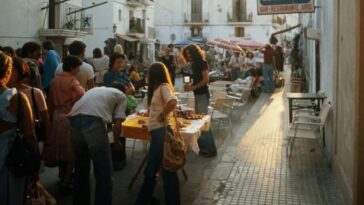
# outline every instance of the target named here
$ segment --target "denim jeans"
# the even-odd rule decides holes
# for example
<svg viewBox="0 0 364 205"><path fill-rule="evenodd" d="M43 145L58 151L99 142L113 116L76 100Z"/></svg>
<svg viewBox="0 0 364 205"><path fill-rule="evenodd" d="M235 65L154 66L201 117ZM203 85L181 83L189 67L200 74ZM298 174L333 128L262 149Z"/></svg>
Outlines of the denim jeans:
<svg viewBox="0 0 364 205"><path fill-rule="evenodd" d="M156 182L156 176L157 172L161 170L163 181L165 197L165 203L168 205L179 205L180 201L179 180L176 172L173 172L163 169L162 166L164 143L165 127L157 129L151 131L151 139L150 146L148 154L147 164L144 171L144 182L138 195L135 205L144 205L149 204L152 198L153 193Z"/></svg>
<svg viewBox="0 0 364 205"><path fill-rule="evenodd" d="M94 174L96 181L95 200L94 205L112 205L112 171L111 152L105 123L100 118L89 116L78 115L70 118L70 131L75 153L75 180L73 204L76 205L90 205L90 162L93 161Z"/></svg>
<svg viewBox="0 0 364 205"><path fill-rule="evenodd" d="M215 152L217 151L216 146L211 129L211 127L207 132L203 132L198 140L199 147L202 152ZM203 94L199 95L195 95L195 112L198 114L207 114L208 112L209 98L209 94Z"/></svg>
<svg viewBox="0 0 364 205"><path fill-rule="evenodd" d="M238 78L240 77L240 68L233 68L232 67L231 72L232 81L234 81Z"/></svg>
<svg viewBox="0 0 364 205"><path fill-rule="evenodd" d="M273 65L271 64L263 64L263 70L264 84L264 88L265 92L274 92L275 88L275 86L273 80Z"/></svg>

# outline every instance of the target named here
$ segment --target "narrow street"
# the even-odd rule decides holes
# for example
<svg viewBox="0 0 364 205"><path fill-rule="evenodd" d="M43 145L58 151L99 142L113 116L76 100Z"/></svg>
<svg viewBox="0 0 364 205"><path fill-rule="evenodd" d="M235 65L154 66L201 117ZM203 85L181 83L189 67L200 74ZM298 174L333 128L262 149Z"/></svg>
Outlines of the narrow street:
<svg viewBox="0 0 364 205"><path fill-rule="evenodd" d="M234 120L234 129L233 136L228 136L224 129L218 130L214 129L215 136L219 149L217 158L208 158L198 157L195 153L189 152L185 169L188 175L187 182L180 173L182 204L208 205L213 204L323 204L331 205L342 204L342 197L338 190L334 175L327 163L322 157L320 150L315 141L304 139L297 139L296 148L293 154L291 168L288 168L285 152L284 132L288 125L288 114L285 108L286 104L283 88L272 94L262 94L257 100L253 100L243 109L237 110L234 119L240 116L240 120ZM146 153L143 148L145 143L137 140L134 155L132 155L133 140L127 140L128 166L122 170L114 173L113 204L133 204L144 176L140 175L134 186L130 191L127 187L139 164ZM47 168L46 175L41 175L42 181L48 190L56 197L59 204L71 204L71 196L62 196L57 192L58 170ZM155 196L163 201L163 187L161 181L156 185Z"/></svg>

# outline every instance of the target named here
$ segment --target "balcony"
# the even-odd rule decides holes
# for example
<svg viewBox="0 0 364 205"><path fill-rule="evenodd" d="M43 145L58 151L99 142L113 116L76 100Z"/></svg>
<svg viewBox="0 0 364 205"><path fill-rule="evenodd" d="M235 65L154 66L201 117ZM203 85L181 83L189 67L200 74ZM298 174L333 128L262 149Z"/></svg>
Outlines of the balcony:
<svg viewBox="0 0 364 205"><path fill-rule="evenodd" d="M154 1L152 0L127 0L127 2L128 6L136 8L137 7L141 7L148 6L152 5Z"/></svg>
<svg viewBox="0 0 364 205"><path fill-rule="evenodd" d="M229 12L227 15L228 15L228 23L231 24L235 24L248 23L252 23L253 21L253 14L251 11L249 14L245 15L236 15L235 13L235 15Z"/></svg>
<svg viewBox="0 0 364 205"><path fill-rule="evenodd" d="M209 23L209 14L207 13L192 13L194 14L189 13L185 13L185 24L188 25L205 25Z"/></svg>
<svg viewBox="0 0 364 205"><path fill-rule="evenodd" d="M72 38L76 38L85 36L90 33L87 31L77 30L59 29L40 29L39 31L39 35L43 37L55 37Z"/></svg>
<svg viewBox="0 0 364 205"><path fill-rule="evenodd" d="M129 22L129 33L132 34L144 34L145 32L145 21L144 19L136 18L132 18Z"/></svg>

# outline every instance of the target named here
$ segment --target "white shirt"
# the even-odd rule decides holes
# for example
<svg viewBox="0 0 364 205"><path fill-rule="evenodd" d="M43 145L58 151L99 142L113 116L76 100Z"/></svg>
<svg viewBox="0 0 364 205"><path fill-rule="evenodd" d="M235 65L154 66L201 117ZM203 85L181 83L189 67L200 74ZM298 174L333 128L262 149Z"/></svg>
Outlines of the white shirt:
<svg viewBox="0 0 364 205"><path fill-rule="evenodd" d="M92 61L92 65L93 65L96 72L98 72L108 69L109 65L109 57L106 55L105 55L100 58L93 58Z"/></svg>
<svg viewBox="0 0 364 205"><path fill-rule="evenodd" d="M244 57L240 55L237 58L234 54L233 56L231 56L229 63L229 65L235 68L240 68L244 61Z"/></svg>
<svg viewBox="0 0 364 205"><path fill-rule="evenodd" d="M247 66L248 68L246 69L248 69L252 68L256 66L256 61L254 57L251 59L247 57L245 59L245 64L251 64L254 66L249 66L251 65Z"/></svg>
<svg viewBox="0 0 364 205"><path fill-rule="evenodd" d="M106 123L112 123L113 119L125 119L126 117L125 111L127 104L127 102L125 94L117 89L113 88L103 87L97 87L92 89L85 93L81 99L75 103L71 111L68 115L69 116L85 115L97 117L101 118Z"/></svg>
<svg viewBox="0 0 364 205"><path fill-rule="evenodd" d="M93 81L94 77L94 72L92 67L90 64L83 62L82 63L81 67L80 65L80 69L79 73L76 76L79 82L85 90L88 90L87 85L87 81L92 79ZM57 75L62 72L63 68L63 63L60 63L57 68L55 74Z"/></svg>
<svg viewBox="0 0 364 205"><path fill-rule="evenodd" d="M177 100L177 98L174 94L170 87L166 84L163 84L153 91L153 95L149 109L149 131L164 127L166 124L170 124L171 120L173 119L173 115L172 112L165 116L165 122L159 122L158 118L161 113L167 104L170 100Z"/></svg>

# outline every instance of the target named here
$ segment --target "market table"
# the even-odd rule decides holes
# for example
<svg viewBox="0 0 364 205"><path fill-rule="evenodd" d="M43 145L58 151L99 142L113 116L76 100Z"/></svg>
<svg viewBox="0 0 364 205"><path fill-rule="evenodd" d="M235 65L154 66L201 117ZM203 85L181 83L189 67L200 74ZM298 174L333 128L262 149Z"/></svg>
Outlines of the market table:
<svg viewBox="0 0 364 205"><path fill-rule="evenodd" d="M288 100L289 104L289 120L290 124L292 122L293 110L296 110L306 108L313 108L317 110L318 112L320 109L321 105L326 97L326 96L322 94L312 93L286 93L286 96ZM309 106L305 106L293 105L293 101L296 100L306 100L317 101L316 105L315 107Z"/></svg>
<svg viewBox="0 0 364 205"><path fill-rule="evenodd" d="M134 114L129 116L128 116L126 120L122 123L122 136L127 138L150 141L151 137L146 125L148 124L148 117L140 116ZM202 131L208 131L210 124L211 117L208 114L201 119L197 120L192 120L190 125L180 129L181 135L184 139L186 146L191 149L194 153L199 154L198 138L200 137ZM143 160L133 177L128 187L131 188L140 174L147 160L148 155L146 155ZM184 170L182 170L183 175L187 180L187 175Z"/></svg>

